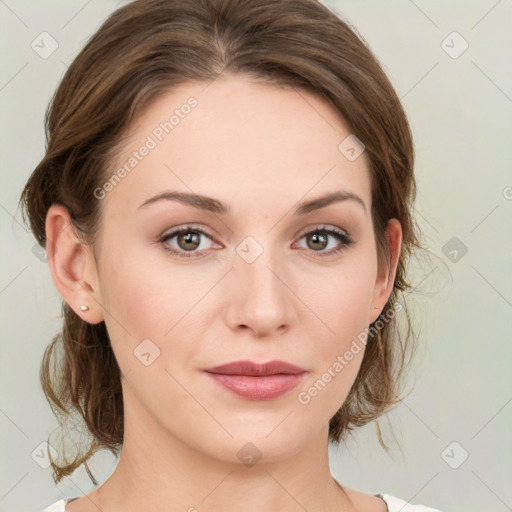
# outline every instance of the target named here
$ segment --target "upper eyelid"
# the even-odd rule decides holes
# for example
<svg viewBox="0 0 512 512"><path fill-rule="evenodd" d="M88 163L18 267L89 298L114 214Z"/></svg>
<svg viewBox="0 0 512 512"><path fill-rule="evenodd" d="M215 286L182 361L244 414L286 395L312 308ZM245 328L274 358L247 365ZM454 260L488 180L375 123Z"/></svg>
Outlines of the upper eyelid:
<svg viewBox="0 0 512 512"><path fill-rule="evenodd" d="M298 237L301 238L307 234L317 231L327 231L331 230L336 232L340 232L348 238L351 239L351 235L344 229L336 226L321 223L306 227L298 231L298 233L294 235L294 238ZM188 230L200 232L218 243L216 234L211 234L206 230L201 227L194 226L193 224L188 224L174 228L173 228L168 232L163 234L159 237L160 239L165 238L169 239L172 238L180 233Z"/></svg>
<svg viewBox="0 0 512 512"><path fill-rule="evenodd" d="M193 225L187 225L179 226L163 233L159 238L165 238L175 236L181 232L192 231L196 231L207 236L211 238L214 238L218 235L209 233L208 231L202 228L197 227Z"/></svg>
<svg viewBox="0 0 512 512"><path fill-rule="evenodd" d="M347 231L338 227L322 225L306 227L300 234L293 237L299 241L305 236L311 233L320 232L327 233L327 236L337 239L339 246L328 251L319 251L318 257L327 257L332 256L341 252L353 245L355 241ZM201 228L196 227L190 224L184 226L173 228L171 231L159 237L158 242L162 245L166 245L166 242L183 232L191 231L195 231L205 235L214 243L217 243L215 239L217 237L212 237L208 232ZM164 247L165 251L176 254L176 257L191 259L198 259L206 256L213 249L204 249L200 251L185 251L181 249Z"/></svg>

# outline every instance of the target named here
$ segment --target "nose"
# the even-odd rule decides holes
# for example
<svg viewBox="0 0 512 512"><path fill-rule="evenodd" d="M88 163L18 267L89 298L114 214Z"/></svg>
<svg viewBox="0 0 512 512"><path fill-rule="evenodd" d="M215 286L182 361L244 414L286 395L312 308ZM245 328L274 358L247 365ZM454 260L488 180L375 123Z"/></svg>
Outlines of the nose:
<svg viewBox="0 0 512 512"><path fill-rule="evenodd" d="M228 302L227 321L232 329L248 329L257 337L272 337L281 334L290 328L297 319L297 306L299 301L293 290L297 287L292 274L290 265L287 265L283 255L253 239L249 239L239 245L233 261L233 267L226 284L228 288L226 292L230 298Z"/></svg>

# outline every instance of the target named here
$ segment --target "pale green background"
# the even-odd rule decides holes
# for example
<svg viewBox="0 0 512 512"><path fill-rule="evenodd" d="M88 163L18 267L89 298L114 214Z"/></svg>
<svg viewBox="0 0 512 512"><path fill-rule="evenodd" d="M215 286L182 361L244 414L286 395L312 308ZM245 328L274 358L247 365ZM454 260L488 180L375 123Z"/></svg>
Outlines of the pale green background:
<svg viewBox="0 0 512 512"><path fill-rule="evenodd" d="M346 447L331 451L332 473L345 484L367 492L383 492L448 511L501 512L512 510L512 445L509 434L512 422L512 264L512 172L511 168L512 70L512 4L511 0L425 1L332 0L325 3L349 19L370 44L402 98L414 132L417 156L418 218L427 247L438 257L431 268L419 266L413 282L420 283L424 293L416 296L416 313L423 346L417 357L414 392L389 416L404 453L393 444L390 456L379 447L373 425L365 426ZM17 203L22 187L44 152L43 118L46 106L67 66L105 17L121 3L112 1L0 0L0 44L3 64L0 77L1 163L0 221L2 256L0 295L2 334L0 425L2 436L0 512L38 511L58 499L88 492L92 486L83 468L55 488L49 469L41 469L30 455L57 425L39 386L38 375L42 352L60 325L60 298L51 280L48 265L31 253L35 241L22 225ZM59 48L45 61L32 50L30 43L44 30L58 40ZM440 45L451 32L458 31L470 46L461 56L453 60ZM464 448L470 456L458 469L452 469L440 455L453 440L462 446L449 454L456 459ZM115 461L108 455L99 455L91 466L100 483L114 469ZM454 236L469 249L458 262L449 261L441 249Z"/></svg>

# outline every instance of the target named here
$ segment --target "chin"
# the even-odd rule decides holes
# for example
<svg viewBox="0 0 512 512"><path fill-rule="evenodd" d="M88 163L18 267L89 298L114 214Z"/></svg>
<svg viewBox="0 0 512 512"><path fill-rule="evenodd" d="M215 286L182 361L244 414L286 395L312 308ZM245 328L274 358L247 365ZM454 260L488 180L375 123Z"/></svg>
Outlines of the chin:
<svg viewBox="0 0 512 512"><path fill-rule="evenodd" d="M262 425L258 428L250 428L228 429L233 438L215 436L210 445L206 446L207 436L201 436L203 449L213 457L224 462L239 464L243 464L249 467L257 463L273 463L286 460L296 455L307 448L311 443L312 433L301 426L297 425L292 428L285 423L290 420L293 415L283 421L287 414L284 414L280 421L269 425ZM197 445L195 449L202 450Z"/></svg>

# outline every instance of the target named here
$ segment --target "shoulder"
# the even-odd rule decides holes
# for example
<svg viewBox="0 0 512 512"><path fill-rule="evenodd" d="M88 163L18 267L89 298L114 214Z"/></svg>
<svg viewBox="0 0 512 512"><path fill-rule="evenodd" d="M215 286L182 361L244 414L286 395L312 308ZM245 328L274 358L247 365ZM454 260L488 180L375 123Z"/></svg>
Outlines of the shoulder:
<svg viewBox="0 0 512 512"><path fill-rule="evenodd" d="M42 512L66 512L65 508L66 506L66 499L62 499L46 507Z"/></svg>
<svg viewBox="0 0 512 512"><path fill-rule="evenodd" d="M421 505L412 504L404 500L388 494L376 492L366 493L345 486L343 488L345 492L350 499L354 508L358 511L387 512L442 512L436 509Z"/></svg>
<svg viewBox="0 0 512 512"><path fill-rule="evenodd" d="M69 505L68 507L68 511L66 508L68 504L69 503L73 501L77 500L81 497L78 496L65 499L61 499L58 501L44 508L42 512L68 512L69 508Z"/></svg>
<svg viewBox="0 0 512 512"><path fill-rule="evenodd" d="M437 509L432 508L422 505L411 504L404 500L387 494L379 493L378 496L383 499L386 503L388 507L389 512L442 512Z"/></svg>
<svg viewBox="0 0 512 512"><path fill-rule="evenodd" d="M372 495L372 498L377 497L383 500L387 504L388 512L442 512L437 509L432 508L422 505L414 505L402 499L383 493L377 493ZM46 507L42 512L66 512L66 503L73 500L73 498L69 499L62 499ZM362 496L362 493L360 493L351 489L352 498L356 494Z"/></svg>

